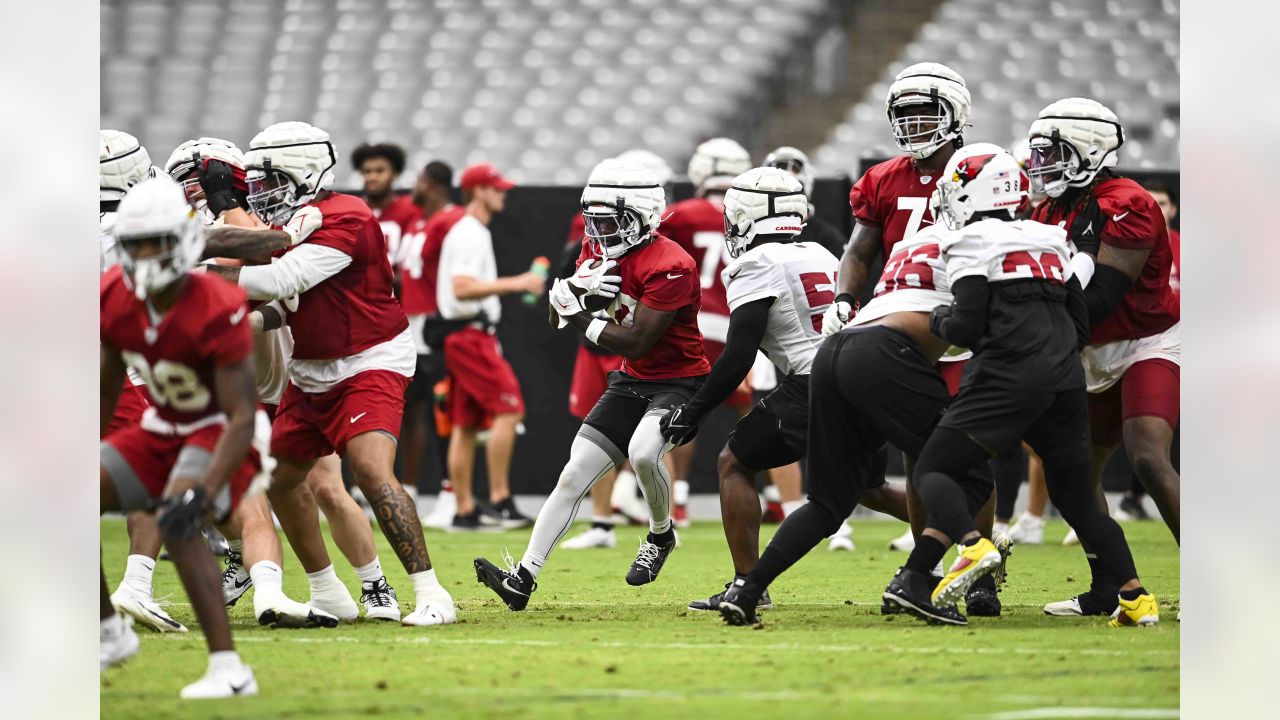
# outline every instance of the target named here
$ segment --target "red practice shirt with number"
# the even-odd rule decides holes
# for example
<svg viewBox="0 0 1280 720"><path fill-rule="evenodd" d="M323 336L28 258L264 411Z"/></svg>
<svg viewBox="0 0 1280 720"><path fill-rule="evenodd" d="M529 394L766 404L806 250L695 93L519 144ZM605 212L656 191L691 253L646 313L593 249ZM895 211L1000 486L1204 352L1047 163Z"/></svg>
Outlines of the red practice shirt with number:
<svg viewBox="0 0 1280 720"><path fill-rule="evenodd" d="M710 371L697 321L701 294L699 279L693 259L678 244L658 234L652 241L620 258L614 272L622 277L619 293L607 310L615 322L624 327L632 327L636 309L641 303L655 310L676 312L671 324L649 352L640 358L623 360L622 371L640 379L664 379L705 375ZM584 243L577 265L588 259L598 259L593 243Z"/></svg>
<svg viewBox="0 0 1280 720"><path fill-rule="evenodd" d="M222 420L222 410L218 404L215 381L215 369L242 362L252 350L252 334L246 318L248 310L246 292L216 276L199 273L188 275L181 296L153 327L149 309L126 284L120 266L115 266L102 275L100 286L100 342L120 351L127 363L142 375L152 399L152 406L148 411L166 424L165 430L182 435Z"/></svg>
<svg viewBox="0 0 1280 720"><path fill-rule="evenodd" d="M934 219L929 204L929 199L936 186L937 174L922 174L916 168L911 158L904 156L891 159L872 166L854 185L850 193L850 207L855 220L869 226L881 228L883 258L888 259L897 243L934 224Z"/></svg>
<svg viewBox="0 0 1280 720"><path fill-rule="evenodd" d="M320 210L323 224L306 238L303 242L331 247L352 257L352 262L347 267L300 295L297 309L289 314L288 320L294 341L293 358L304 360L321 360L347 357L394 338L408 327L405 312L394 295L392 270L387 257L386 242L379 224L366 204L357 197L331 192L322 199L308 204Z"/></svg>
<svg viewBox="0 0 1280 720"><path fill-rule="evenodd" d="M410 194L399 194L383 209L371 209L374 217L378 220L386 240L388 258L393 267L399 267L403 262L407 250L406 237L412 224L422 217L422 209L414 203Z"/></svg>
<svg viewBox="0 0 1280 720"><path fill-rule="evenodd" d="M416 219L409 227L403 240L406 246L401 271L401 299L405 312L409 315L430 315L437 312L437 283L440 254L444 239L450 229L465 213L465 207L449 204L428 217Z"/></svg>
<svg viewBox="0 0 1280 720"><path fill-rule="evenodd" d="M1092 196L1097 199L1102 216L1101 240L1105 244L1124 250L1150 250L1149 254L1139 276L1120 303L1106 319L1092 328L1090 343L1096 345L1119 340L1136 339L1157 335L1178 323L1180 315L1178 299L1170 284L1173 255L1164 219L1159 207L1149 193L1132 179L1115 177L1107 179L1093 187ZM1069 230L1083 203L1069 210L1045 200L1034 210L1033 219Z"/></svg>
<svg viewBox="0 0 1280 720"><path fill-rule="evenodd" d="M727 340L728 320L730 312L722 275L729 259L725 252L723 206L705 198L690 198L668 207L669 216L661 222L661 233L685 250L695 262L701 291L700 328L707 340L723 344Z"/></svg>

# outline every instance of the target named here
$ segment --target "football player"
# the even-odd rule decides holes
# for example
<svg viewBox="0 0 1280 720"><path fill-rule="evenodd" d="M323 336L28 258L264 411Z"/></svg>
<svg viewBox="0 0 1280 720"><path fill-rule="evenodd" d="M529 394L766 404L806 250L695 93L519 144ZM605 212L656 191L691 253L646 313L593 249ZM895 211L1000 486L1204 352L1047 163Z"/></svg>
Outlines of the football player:
<svg viewBox="0 0 1280 720"><path fill-rule="evenodd" d="M1082 354L1088 387L1092 430L1094 479L1097 484L1108 459L1122 440L1133 467L1177 540L1179 533L1179 476L1169 460L1173 433L1179 417L1180 365L1180 308L1170 283L1172 253L1162 212L1148 192L1133 181L1113 172L1125 134L1114 112L1092 99L1066 98L1044 108L1029 130L1032 152L1028 174L1047 196L1032 215L1040 222L1066 228L1078 254L1073 258L1087 302L1092 337ZM1072 599L1046 605L1045 612L1052 615L1109 615L1117 606L1116 586L1124 579L1108 575L1102 560L1089 554L1093 580L1090 590Z"/></svg>
<svg viewBox="0 0 1280 720"><path fill-rule="evenodd" d="M884 600L931 623L966 625L968 620L954 608L974 581L998 568L1002 553L976 530L974 516L994 490L990 479L969 472L1025 439L1044 461L1047 485L1054 503L1119 583L1119 607L1110 625L1147 625L1159 622L1156 601L1141 585L1122 529L1096 502L1090 475L1089 421L1084 374L1079 355L1089 336L1085 296L1072 270L1071 255L1064 229L1016 217L1016 209L1026 201L1028 180L1012 155L996 145L982 143L961 148L948 162L933 198L935 215L948 229L939 244L953 300L932 310L929 322L933 333L954 345L975 351L959 390L916 460L912 481L925 508L925 526L907 562L884 591ZM933 587L928 574L954 542L962 550L946 576Z"/></svg>
<svg viewBox="0 0 1280 720"><path fill-rule="evenodd" d="M113 231L122 263L102 276L100 299L101 365L101 424L103 433L114 413L128 364L143 374L154 402L138 424L116 431L102 440L100 484L101 512L158 510L158 525L208 644L210 655L206 675L182 689L181 698L211 698L258 694L253 672L236 653L219 591L217 566L200 530L208 522L224 522L239 504L261 466L251 446L256 403L245 292L216 278L189 272L201 255L202 226L178 185L163 175L138 182L121 202ZM138 640L124 620L113 611L103 575L101 590L100 666L104 670L138 652Z"/></svg>
<svg viewBox="0 0 1280 720"><path fill-rule="evenodd" d="M574 277L554 282L549 297L554 327L574 326L591 341L624 357L621 370L611 373L609 386L583 422L571 446L569 460L538 515L528 547L519 563L502 570L484 558L475 559L478 580L495 592L511 610L524 610L550 553L567 532L583 499L597 480L628 458L638 477L650 512L650 529L625 577L633 587L655 581L677 541L670 513L670 479L662 458L669 448L659 428L660 417L673 406L690 401L709 370L697 321L701 291L696 266L687 252L657 232L666 203L659 179L645 167L608 159L593 169L581 200L588 245L584 245ZM591 312L607 305L611 319L596 318Z"/></svg>
<svg viewBox="0 0 1280 720"><path fill-rule="evenodd" d="M423 217L423 211L410 194L400 194L395 191L395 184L404 170L406 161L404 148L391 143L366 144L358 145L352 152L351 161L354 169L360 174L363 185L363 197L381 226L388 247L388 258L393 268L397 270L402 267L408 248L402 240L409 226L417 219Z"/></svg>
<svg viewBox="0 0 1280 720"><path fill-rule="evenodd" d="M764 351L783 376L781 383L740 420L718 458L720 501L724 527L737 579L745 576L760 558L758 546L761 511L754 480L758 472L792 464L805 456L808 431L809 373L821 336L822 314L833 299L837 258L821 245L799 241L810 207L800 181L782 169L762 166L735 178L724 198L725 253L731 260L723 275L731 315L725 347L702 386L688 403L678 405L662 418L661 430L671 444L687 442L710 411L719 405L744 381L758 351ZM866 489L865 503L907 520L904 491L883 486ZM718 610L723 593L689 603L691 610ZM757 610L772 607L766 590L757 598Z"/></svg>
<svg viewBox="0 0 1280 720"><path fill-rule="evenodd" d="M721 275L727 263L723 255L723 196L734 178L752 168L749 154L738 142L726 137L716 137L698 145L689 161L687 174L695 190L695 197L676 203L669 208L667 217L663 219L663 235L679 245L693 258L697 266L702 295L702 303L698 318L699 328L704 337L708 361L713 363L722 351L727 337L729 310ZM671 457L674 468L674 509L677 526L687 526L688 479L693 465L696 441L672 450ZM744 385L730 397L729 405L740 417L750 409L751 391Z"/></svg>
<svg viewBox="0 0 1280 720"><path fill-rule="evenodd" d="M327 556L309 550L323 545L306 476L316 461L336 451L349 462L355 481L368 499L383 532L408 573L415 590L416 608L400 622L416 626L455 623L457 610L432 568L414 502L396 480L393 464L406 387L415 370L416 353L404 313L392 292L392 273L382 232L368 207L356 197L329 191L337 156L326 132L301 121L273 124L255 136L246 155L250 207L271 229L223 227L208 230L208 256L267 260L275 253L274 263L241 267L210 266L210 270L242 286L253 300L272 301L298 297L297 309L287 315L295 346L288 367L289 379L272 427L271 450L277 462L268 496L305 570L319 573L330 566Z"/></svg>

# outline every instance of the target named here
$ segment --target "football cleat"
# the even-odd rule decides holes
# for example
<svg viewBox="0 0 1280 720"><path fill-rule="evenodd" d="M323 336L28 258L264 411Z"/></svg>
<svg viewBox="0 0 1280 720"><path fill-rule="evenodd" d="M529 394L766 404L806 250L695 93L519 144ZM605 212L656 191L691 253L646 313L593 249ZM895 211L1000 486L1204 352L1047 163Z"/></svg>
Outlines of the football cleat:
<svg viewBox="0 0 1280 720"><path fill-rule="evenodd" d="M756 626L761 624L756 612L760 602L767 591L747 584L744 578L738 578L722 593L718 609L724 622L732 626Z"/></svg>
<svg viewBox="0 0 1280 720"><path fill-rule="evenodd" d="M452 525L457 506L455 493L443 490L437 496L437 500L431 512L426 516L421 518L421 523L424 527L442 530L447 530Z"/></svg>
<svg viewBox="0 0 1280 720"><path fill-rule="evenodd" d="M724 591L705 599L691 601L688 605L688 609L698 611L718 611L721 603L726 593L734 583L727 583ZM758 597L755 608L757 611L772 609L772 604L766 588Z"/></svg>
<svg viewBox="0 0 1280 720"><path fill-rule="evenodd" d="M110 667L121 664L138 652L140 642L137 635L132 628L132 618L123 616L115 615L101 624L100 633L100 672L104 671Z"/></svg>
<svg viewBox="0 0 1280 720"><path fill-rule="evenodd" d="M223 599L226 606L230 607L235 605L243 594L247 592L252 585L252 579L248 569L244 567L241 553L231 550L226 557L226 567L223 572L221 578Z"/></svg>
<svg viewBox="0 0 1280 720"><path fill-rule="evenodd" d="M761 522L768 524L777 524L782 522L785 518L785 513L780 501L768 501L761 517Z"/></svg>
<svg viewBox="0 0 1280 720"><path fill-rule="evenodd" d="M942 581L934 588L931 598L933 604L942 607L952 606L965 596L968 590L976 580L990 573L1000 564L1002 556L991 541L985 538L981 538L969 545L961 545L959 555Z"/></svg>
<svg viewBox="0 0 1280 720"><path fill-rule="evenodd" d="M670 554L675 548L678 542L675 538L673 533L672 541L661 544L651 542L655 536L651 533L642 541L635 560L631 565L626 576L626 581L629 585L636 586L647 584L656 580Z"/></svg>
<svg viewBox="0 0 1280 720"><path fill-rule="evenodd" d="M514 502L513 498L509 496L505 499L494 504L485 507L482 513L481 522L485 522L486 517L499 527L506 529L517 529L527 527L533 524L533 520L519 511Z"/></svg>
<svg viewBox="0 0 1280 720"><path fill-rule="evenodd" d="M1009 539L1018 544L1033 545L1043 544L1044 528L1045 522L1043 518L1024 512L1019 518L1017 522L1010 530L1008 534Z"/></svg>
<svg viewBox="0 0 1280 720"><path fill-rule="evenodd" d="M257 621L261 625L277 628L335 628L339 622L337 617L323 610L299 603L281 595L280 597L268 603L257 613ZM260 598L255 595L255 609L257 612Z"/></svg>
<svg viewBox="0 0 1280 720"><path fill-rule="evenodd" d="M503 570L484 558L476 558L473 563L477 576L477 580L496 593L501 600L513 611L520 611L526 608L533 591L537 590L537 585L531 577L527 578L521 575L518 566L508 561L509 570Z"/></svg>
<svg viewBox="0 0 1280 720"><path fill-rule="evenodd" d="M828 544L828 550L833 551L854 551L856 547L852 539L852 530L850 524L845 520L835 534L830 537Z"/></svg>
<svg viewBox="0 0 1280 720"><path fill-rule="evenodd" d="M1064 546L1071 546L1080 544L1079 537L1074 529L1069 529L1069 531L1063 539L1061 544Z"/></svg>
<svg viewBox="0 0 1280 720"><path fill-rule="evenodd" d="M1002 606L998 596L993 574L976 579L965 595L966 615L973 617L1000 617Z"/></svg>
<svg viewBox="0 0 1280 720"><path fill-rule="evenodd" d="M908 613L931 624L968 625L968 620L954 606L938 607L930 601L930 591L934 578L902 566L882 594L882 614Z"/></svg>
<svg viewBox="0 0 1280 720"><path fill-rule="evenodd" d="M1126 493L1122 498L1117 508L1112 514L1114 519L1118 521L1126 521L1130 520L1145 521L1150 520L1151 516L1146 510L1142 501L1141 496L1136 496L1130 493Z"/></svg>
<svg viewBox="0 0 1280 720"><path fill-rule="evenodd" d="M401 620L402 626L428 626L450 624L457 622L457 614L456 609L451 600L447 602L432 602L417 608Z"/></svg>
<svg viewBox="0 0 1280 720"><path fill-rule="evenodd" d="M374 581L363 581L360 602L364 606L366 619L373 620L380 620L399 621L401 617L398 601L395 590L388 585L385 575Z"/></svg>
<svg viewBox="0 0 1280 720"><path fill-rule="evenodd" d="M687 504L676 504L673 509L672 520L674 526L683 529L690 527L691 521L688 515L688 509Z"/></svg>
<svg viewBox="0 0 1280 720"><path fill-rule="evenodd" d="M993 529L992 538L993 543L1001 556L1000 564L991 572L996 592L1000 592L1007 580L1008 572L1007 564L1009 558L1012 554L1013 542L1006 534Z"/></svg>
<svg viewBox="0 0 1280 720"><path fill-rule="evenodd" d="M335 582L320 593L313 591L308 603L311 607L332 615L342 621L352 621L359 618L359 607L344 584Z"/></svg>
<svg viewBox="0 0 1280 720"><path fill-rule="evenodd" d="M1046 604L1043 612L1048 615L1062 617L1110 615L1117 607L1116 600L1117 596L1116 592L1097 592L1092 589L1087 592L1067 600Z"/></svg>
<svg viewBox="0 0 1280 720"><path fill-rule="evenodd" d="M616 546L616 536L614 530L593 526L576 536L564 542L561 547L570 549L612 548Z"/></svg>
<svg viewBox="0 0 1280 720"><path fill-rule="evenodd" d="M448 532L493 532L502 530L497 519L481 512L479 508L474 508L470 514L454 514L450 525L447 529Z"/></svg>
<svg viewBox="0 0 1280 720"><path fill-rule="evenodd" d="M904 534L890 541L888 545L888 549L893 551L908 552L914 551L915 543L915 539L909 526Z"/></svg>
<svg viewBox="0 0 1280 720"><path fill-rule="evenodd" d="M210 667L204 676L183 688L180 693L181 699L213 699L240 696L257 696L258 686L250 666L241 663L238 668L218 668Z"/></svg>
<svg viewBox="0 0 1280 720"><path fill-rule="evenodd" d="M150 596L136 591L126 583L122 583L109 599L117 612L128 616L157 632L173 632L184 633L188 632L187 628L173 618Z"/></svg>
<svg viewBox="0 0 1280 720"><path fill-rule="evenodd" d="M1153 594L1145 593L1130 601L1118 596L1118 604L1108 623L1108 627L1143 626L1150 626L1159 623L1159 611L1157 601Z"/></svg>

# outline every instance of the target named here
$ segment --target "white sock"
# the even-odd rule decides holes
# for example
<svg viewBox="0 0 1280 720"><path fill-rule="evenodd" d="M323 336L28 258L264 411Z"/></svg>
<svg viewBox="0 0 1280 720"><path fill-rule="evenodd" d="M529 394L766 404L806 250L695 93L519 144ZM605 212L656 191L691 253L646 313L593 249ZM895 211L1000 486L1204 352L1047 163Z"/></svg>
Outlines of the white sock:
<svg viewBox="0 0 1280 720"><path fill-rule="evenodd" d="M254 585L255 599L255 608L260 597L265 600L274 599L283 596L282 581L282 568L272 561L259 561L249 568L249 573Z"/></svg>
<svg viewBox="0 0 1280 720"><path fill-rule="evenodd" d="M689 484L687 480L675 480L671 482L674 499L676 505L687 505L689 498Z"/></svg>
<svg viewBox="0 0 1280 720"><path fill-rule="evenodd" d="M433 603L441 605L452 605L453 601L450 595L439 582L434 569L408 575L415 589L416 607L421 608Z"/></svg>
<svg viewBox="0 0 1280 720"><path fill-rule="evenodd" d="M109 616L101 619L100 632L105 635L114 637L122 633L124 628L123 619L118 613L113 613Z"/></svg>
<svg viewBox="0 0 1280 720"><path fill-rule="evenodd" d="M765 486L763 493L764 497L767 502L781 502L781 497L780 493L775 485L769 484Z"/></svg>
<svg viewBox="0 0 1280 720"><path fill-rule="evenodd" d="M781 503L784 516L789 516L796 510L806 504L805 500L802 499L798 500L794 500Z"/></svg>
<svg viewBox="0 0 1280 720"><path fill-rule="evenodd" d="M581 504L597 481L614 467L614 459L595 441L580 434L575 436L571 446L569 459L562 471L555 488L544 503L538 514L533 527L529 543L519 564L525 568L536 578L553 549L566 535L578 513Z"/></svg>
<svg viewBox="0 0 1280 720"><path fill-rule="evenodd" d="M326 593L339 588L345 589L332 564L319 571L312 573L308 573L307 576L312 596Z"/></svg>
<svg viewBox="0 0 1280 720"><path fill-rule="evenodd" d="M218 669L233 670L239 669L243 664L241 659L236 651L231 650L229 651L223 651L211 652L209 656L208 667L211 672Z"/></svg>
<svg viewBox="0 0 1280 720"><path fill-rule="evenodd" d="M128 585L132 590L149 598L152 596L152 588L155 560L149 556L130 554L128 558L122 584Z"/></svg>
<svg viewBox="0 0 1280 720"><path fill-rule="evenodd" d="M1028 511L1024 511L1019 517L1017 523L1020 525L1024 524L1030 527L1042 526L1045 523L1042 517L1034 515Z"/></svg>
<svg viewBox="0 0 1280 720"><path fill-rule="evenodd" d="M384 576L379 560L376 556L373 561L366 565L354 569L362 582L373 582Z"/></svg>

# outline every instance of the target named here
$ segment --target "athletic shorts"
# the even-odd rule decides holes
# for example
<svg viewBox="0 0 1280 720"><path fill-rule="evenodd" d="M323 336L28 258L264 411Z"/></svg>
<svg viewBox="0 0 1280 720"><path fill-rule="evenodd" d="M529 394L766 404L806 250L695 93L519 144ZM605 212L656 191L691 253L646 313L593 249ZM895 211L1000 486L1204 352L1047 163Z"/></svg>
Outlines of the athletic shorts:
<svg viewBox="0 0 1280 720"><path fill-rule="evenodd" d="M936 367L947 387L950 396L954 397L959 393L962 378L964 370L968 364L969 357L962 360L956 360L944 362L938 362Z"/></svg>
<svg viewBox="0 0 1280 720"><path fill-rule="evenodd" d="M108 436L127 427L138 425L141 420L143 413L150 405L146 386L140 385L126 384L123 388L118 400L115 412L102 438Z"/></svg>
<svg viewBox="0 0 1280 720"><path fill-rule="evenodd" d="M510 365L501 355L496 337L476 328L464 328L448 335L444 345L444 362L451 379L449 402L451 422L454 426L473 429L481 427L487 418L505 414L522 414L525 408L518 381Z"/></svg>
<svg viewBox="0 0 1280 720"><path fill-rule="evenodd" d="M1140 361L1129 366L1119 381L1104 391L1088 395L1093 445L1111 448L1118 447L1123 439L1123 423L1131 418L1148 416L1161 418L1173 428L1177 427L1180 411L1180 366L1166 359L1158 358Z"/></svg>
<svg viewBox="0 0 1280 720"><path fill-rule="evenodd" d="M609 373L620 370L623 358L619 355L594 352L584 345L580 344L576 355L569 395L569 411L575 418L584 419L604 393L609 383Z"/></svg>
<svg viewBox="0 0 1280 720"><path fill-rule="evenodd" d="M727 407L737 410L740 414L752 406L754 398L750 387L742 382L722 404ZM708 340L704 338L704 350L708 363L713 366L725 349L725 345L719 342Z"/></svg>
<svg viewBox="0 0 1280 720"><path fill-rule="evenodd" d="M788 465L805 457L808 437L809 375L788 375L771 391L758 400L749 413L739 420L727 443L728 448L742 465L753 470L764 470Z"/></svg>
<svg viewBox="0 0 1280 720"><path fill-rule="evenodd" d="M688 403L705 380L705 376L648 380L636 378L619 370L609 373L608 387L583 421L584 430L591 427L594 439L606 441L624 458L632 435L643 417L653 414L662 414L676 405Z"/></svg>
<svg viewBox="0 0 1280 720"><path fill-rule="evenodd" d="M153 509L154 501L161 498L170 480L180 477L202 478L211 462L213 450L223 430L221 425L207 427L185 436L169 436L151 432L135 424L109 435L100 443L100 462L113 482L123 512ZM260 456L251 446L246 456L229 481L213 500L214 514L219 522L224 521L237 506L261 468Z"/></svg>
<svg viewBox="0 0 1280 720"><path fill-rule="evenodd" d="M1020 390L983 384L966 385L952 401L937 427L951 429L966 435L994 457L1019 446L1024 439L1043 460L1047 468L1065 465L1089 466L1091 456L1087 395L1083 388L1061 391Z"/></svg>
<svg viewBox="0 0 1280 720"><path fill-rule="evenodd" d="M272 456L302 461L318 459L336 451L344 456L349 439L367 432L381 431L398 440L409 378L396 372L387 370L369 370L357 374L343 381L329 391L318 393L304 393L292 383L288 385L273 419L271 443Z"/></svg>

